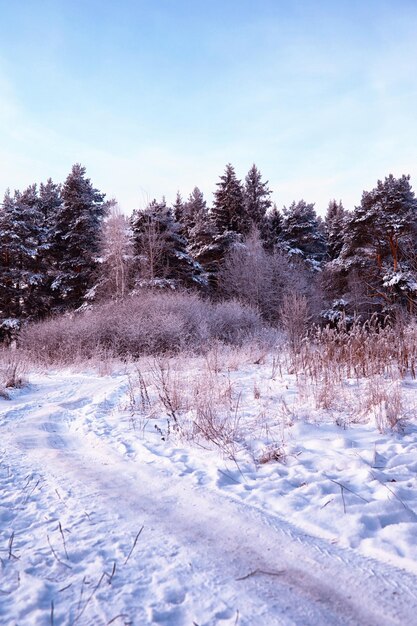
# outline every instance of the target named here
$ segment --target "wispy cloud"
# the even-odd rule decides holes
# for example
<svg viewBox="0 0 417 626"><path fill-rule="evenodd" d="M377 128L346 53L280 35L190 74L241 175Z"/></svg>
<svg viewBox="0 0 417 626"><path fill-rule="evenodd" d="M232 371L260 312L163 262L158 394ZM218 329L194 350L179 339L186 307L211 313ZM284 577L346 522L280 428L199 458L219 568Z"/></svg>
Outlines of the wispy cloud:
<svg viewBox="0 0 417 626"><path fill-rule="evenodd" d="M417 5L407 0L401 0L395 7L387 0L324 2L319 3L261 0L255 12L250 1L199 3L139 3L128 0L123 12L117 4L105 3L99 13L87 2L80 22L79 3L47 3L49 11L32 2L16 12L6 5L0 28L0 187L22 187L50 176L62 181L75 161L83 162L94 183L109 195L116 196L127 212L138 206L144 198L164 195L172 202L178 189L186 196L197 184L209 199L226 162L232 162L241 178L255 161L272 186L279 207L303 196L323 211L331 197L341 198L349 208L358 203L363 189L370 188L387 173L409 173L417 180L417 127L415 120L417 89L414 79L417 68ZM7 27L19 21L19 30Z"/></svg>

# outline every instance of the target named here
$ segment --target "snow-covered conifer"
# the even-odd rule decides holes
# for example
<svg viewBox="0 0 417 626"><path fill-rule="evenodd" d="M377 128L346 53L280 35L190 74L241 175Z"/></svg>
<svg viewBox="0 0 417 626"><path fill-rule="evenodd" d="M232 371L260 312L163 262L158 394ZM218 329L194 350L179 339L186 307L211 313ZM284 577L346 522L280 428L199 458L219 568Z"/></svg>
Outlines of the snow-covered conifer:
<svg viewBox="0 0 417 626"><path fill-rule="evenodd" d="M224 173L217 184L217 189L214 194L214 203L211 212L211 216L219 233L224 234L230 232L240 235L244 235L249 232L251 223L249 218L246 212L244 198L242 183L237 177L233 166L229 163L226 167Z"/></svg>
<svg viewBox="0 0 417 626"><path fill-rule="evenodd" d="M55 276L52 287L56 294L59 304L67 306L76 306L81 303L85 294L91 286L97 265L97 256L100 246L101 224L106 212L106 207L103 194L93 187L84 167L79 164L75 164L62 187L62 203L57 209L55 219L52 250L55 266Z"/></svg>
<svg viewBox="0 0 417 626"><path fill-rule="evenodd" d="M251 222L252 227L257 227L262 236L265 230L266 215L272 204L270 197L272 192L268 187L268 181L262 182L262 175L254 163L245 178L244 191L244 204L246 214Z"/></svg>
<svg viewBox="0 0 417 626"><path fill-rule="evenodd" d="M261 230L261 234L262 238L265 243L266 247L270 250L272 250L279 244L282 231L283 221L283 217L281 213L275 203L272 208L267 212L263 230Z"/></svg>
<svg viewBox="0 0 417 626"><path fill-rule="evenodd" d="M338 204L334 199L329 202L324 222L325 232L327 244L327 252L330 260L337 258L341 251L344 243L344 235L346 223L349 214L343 206L340 200Z"/></svg>
<svg viewBox="0 0 417 626"><path fill-rule="evenodd" d="M181 235L179 223L175 220L172 209L167 206L164 198L161 202L154 200L142 211L135 211L132 217L132 233L134 253L139 277L138 284L148 286L162 285L179 286L191 286L199 283L200 268L192 259L187 250L187 240Z"/></svg>
<svg viewBox="0 0 417 626"><path fill-rule="evenodd" d="M6 192L0 215L1 279L0 294L0 304L3 316L19 318L35 316L42 312L43 307L40 287L45 283L45 272L41 262L40 247L44 237L42 215L39 210L39 198L36 185L31 185L23 192L15 191L13 198L9 191Z"/></svg>
<svg viewBox="0 0 417 626"><path fill-rule="evenodd" d="M379 180L373 190L363 192L361 203L347 221L344 233L344 244L335 268L346 276L351 272L355 271L367 287L368 297L373 300L375 306L385 310L397 302L405 301L410 307L414 307L417 299L417 269L415 262L417 251L417 200L411 187L409 176L402 175L399 179L390 174L384 181Z"/></svg>
<svg viewBox="0 0 417 626"><path fill-rule="evenodd" d="M326 245L325 238L314 207L314 203L307 203L303 200L292 203L288 209L284 207L284 216L282 226L282 230L280 238L285 248L290 256L296 255L305 260L312 269L318 269L325 258L326 250Z"/></svg>

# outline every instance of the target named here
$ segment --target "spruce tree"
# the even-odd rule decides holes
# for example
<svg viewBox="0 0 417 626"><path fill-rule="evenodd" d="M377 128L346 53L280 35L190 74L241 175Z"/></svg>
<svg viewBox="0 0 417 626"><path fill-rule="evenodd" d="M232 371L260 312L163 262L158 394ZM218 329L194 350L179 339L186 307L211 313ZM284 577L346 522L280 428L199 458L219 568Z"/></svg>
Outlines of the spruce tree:
<svg viewBox="0 0 417 626"><path fill-rule="evenodd" d="M222 256L223 244L220 239L214 223L210 218L206 202L202 192L196 186L185 204L185 217L187 226L188 240L188 249L193 259L202 268L202 285L214 290L216 283L216 274L218 270L219 260Z"/></svg>
<svg viewBox="0 0 417 626"><path fill-rule="evenodd" d="M207 205L203 194L199 188L195 187L184 204L183 207L183 216L182 216L185 234L188 240L190 238L190 234L193 228L195 228L196 224L203 219L209 219Z"/></svg>
<svg viewBox="0 0 417 626"><path fill-rule="evenodd" d="M328 206L324 222L327 245L327 251L329 259L332 260L338 257L343 247L344 241L344 234L348 213L343 206L340 200L338 204L335 200L331 200Z"/></svg>
<svg viewBox="0 0 417 626"><path fill-rule="evenodd" d="M20 272L19 268L20 250L21 243L16 232L20 230L19 215L16 209L15 197L12 197L10 190L7 190L4 197L0 212L0 307L2 319L20 317L20 308L19 304L20 296Z"/></svg>
<svg viewBox="0 0 417 626"><path fill-rule="evenodd" d="M48 226L40 206L40 197L36 185L32 185L23 191L18 200L18 206L22 215L26 215L27 234L26 247L29 247L28 254L24 263L24 273L25 291L22 301L24 316L34 318L44 315L49 310L50 300L48 290L48 266L45 254L45 248L48 236Z"/></svg>
<svg viewBox="0 0 417 626"><path fill-rule="evenodd" d="M261 229L261 236L267 249L271 251L275 249L276 247L280 243L283 225L283 217L275 203L270 211L266 215L266 216L263 232Z"/></svg>
<svg viewBox="0 0 417 626"><path fill-rule="evenodd" d="M42 217L38 207L39 199L36 185L31 185L22 193L15 191L13 198L9 191L6 192L0 216L0 237L1 257L0 276L0 304L3 317L24 318L36 316L41 310L41 302L38 297L39 287L45 280L44 270L40 262L39 246L42 240Z"/></svg>
<svg viewBox="0 0 417 626"><path fill-rule="evenodd" d="M184 202L181 195L179 191L177 191L175 202L172 206L173 216L176 222L180 225L182 233L185 234L184 227Z"/></svg>
<svg viewBox="0 0 417 626"><path fill-rule="evenodd" d="M52 287L56 295L57 303L62 306L77 306L81 304L84 296L92 284L97 264L97 256L100 246L101 223L106 213L106 206L104 202L104 195L94 188L89 178L85 176L86 171L84 167L75 163L62 188L62 203L57 209L54 221L54 230L51 251L54 260L55 270L55 275Z"/></svg>
<svg viewBox="0 0 417 626"><path fill-rule="evenodd" d="M219 233L224 234L228 232L238 235L244 235L248 233L250 229L250 220L246 212L242 184L237 178L233 166L229 163L226 167L224 173L217 184L218 189L214 192L214 204L211 212L211 216Z"/></svg>
<svg viewBox="0 0 417 626"><path fill-rule="evenodd" d="M46 239L48 242L52 239L57 217L62 205L61 186L62 185L53 183L52 179L49 178L46 183L41 183L39 190L39 210L42 214L45 231L47 235Z"/></svg>
<svg viewBox="0 0 417 626"><path fill-rule="evenodd" d="M268 181L262 182L262 175L254 163L245 178L244 193L244 200L245 212L251 223L251 227L256 227L263 236L266 232L266 225L267 213L272 204L270 197L272 192L268 187Z"/></svg>
<svg viewBox="0 0 417 626"><path fill-rule="evenodd" d="M55 183L49 178L46 183L41 183L39 189L38 208L42 227L40 233L38 248L38 264L42 268L43 278L42 282L37 287L38 295L42 309L46 312L52 307L55 299L55 294L51 287L53 281L55 276L55 269L53 253L55 227L57 214L60 209L62 204L61 191L61 186Z"/></svg>

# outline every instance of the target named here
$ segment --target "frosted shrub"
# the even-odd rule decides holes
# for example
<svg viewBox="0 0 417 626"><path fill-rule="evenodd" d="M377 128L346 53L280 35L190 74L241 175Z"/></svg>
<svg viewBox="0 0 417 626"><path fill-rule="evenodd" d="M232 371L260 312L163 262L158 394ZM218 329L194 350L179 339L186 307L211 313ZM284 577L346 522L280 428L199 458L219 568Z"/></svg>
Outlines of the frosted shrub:
<svg viewBox="0 0 417 626"><path fill-rule="evenodd" d="M299 281L300 268L290 266L287 256L279 252L270 253L265 250L263 242L258 231L254 229L241 245L234 246L228 253L221 269L219 277L222 293L229 298L235 298L260 311L264 319L272 323L277 321L279 309L284 294Z"/></svg>
<svg viewBox="0 0 417 626"><path fill-rule="evenodd" d="M139 294L119 302L111 302L98 306L91 311L56 317L43 322L29 325L21 332L20 345L34 357L44 362L74 362L78 360L95 359L103 354L119 357L138 357L145 354L175 353L183 350L200 351L214 340L236 345L251 336L261 332L262 326L259 313L236 302L229 302L213 304L204 300L193 294L144 291Z"/></svg>
<svg viewBox="0 0 417 626"><path fill-rule="evenodd" d="M232 300L212 305L207 311L207 321L210 337L225 343L237 345L241 344L245 339L261 330L262 326L262 322L259 313L255 310L243 305L236 300Z"/></svg>

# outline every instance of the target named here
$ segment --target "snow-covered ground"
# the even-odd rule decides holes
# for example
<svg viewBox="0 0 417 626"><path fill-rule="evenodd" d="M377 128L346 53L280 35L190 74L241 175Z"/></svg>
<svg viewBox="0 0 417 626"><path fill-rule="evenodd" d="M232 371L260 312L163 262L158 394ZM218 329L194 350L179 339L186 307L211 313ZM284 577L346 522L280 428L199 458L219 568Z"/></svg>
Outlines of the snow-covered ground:
<svg viewBox="0 0 417 626"><path fill-rule="evenodd" d="M417 423L413 417L417 391L414 381L404 381L402 390L407 419L394 431L379 432L371 415L317 408L291 375L279 372L271 360L247 361L216 367L196 359L170 364L154 362L120 373L102 376L94 372L58 371L51 373L30 373L28 386L11 392L10 400L0 400L0 625L47 625L166 624L174 626L281 624L417 624Z"/></svg>

